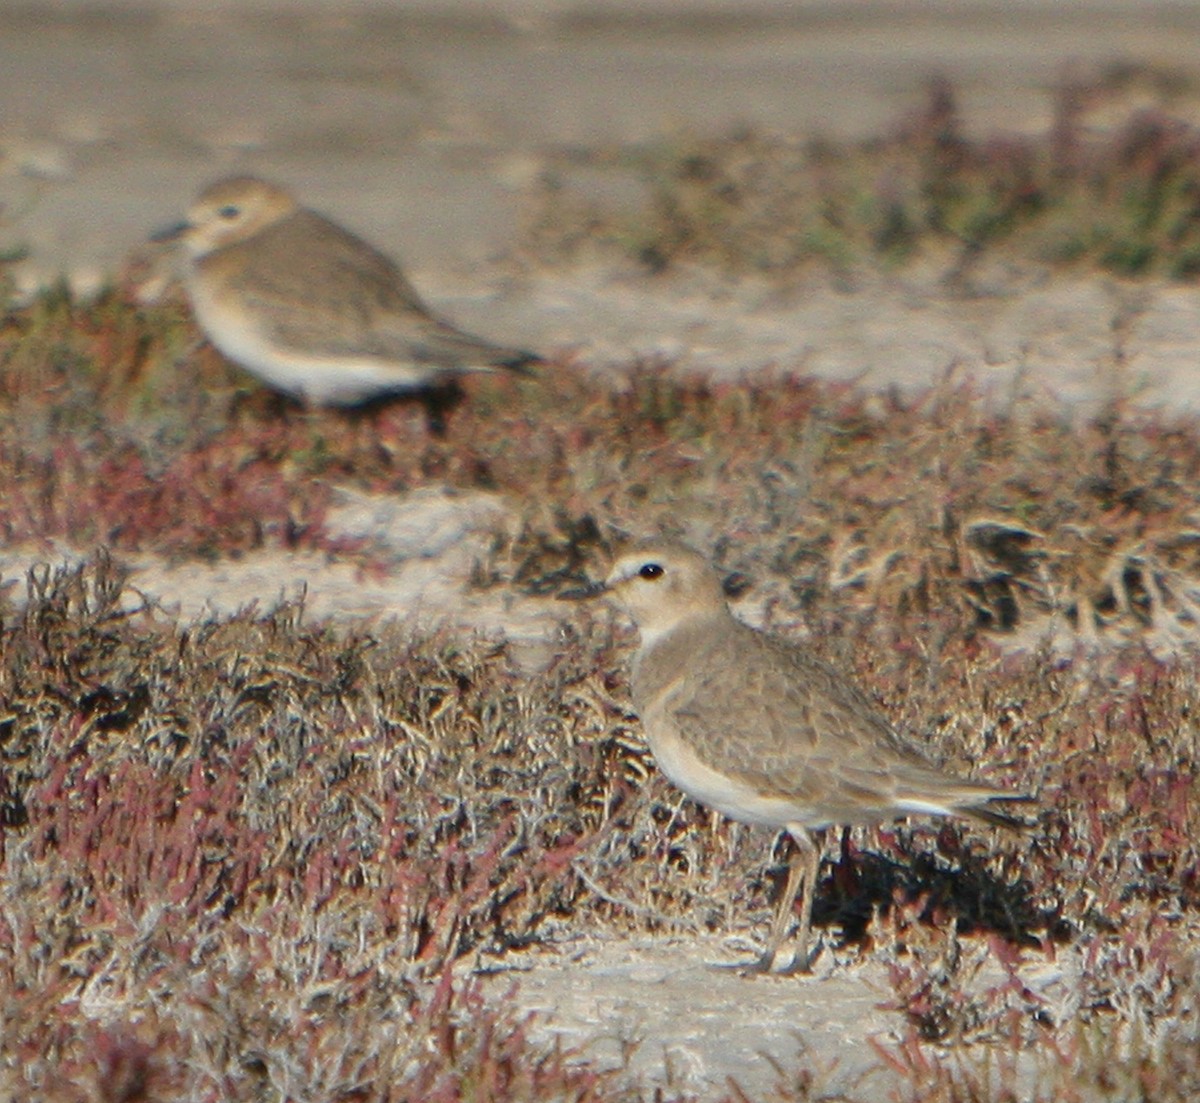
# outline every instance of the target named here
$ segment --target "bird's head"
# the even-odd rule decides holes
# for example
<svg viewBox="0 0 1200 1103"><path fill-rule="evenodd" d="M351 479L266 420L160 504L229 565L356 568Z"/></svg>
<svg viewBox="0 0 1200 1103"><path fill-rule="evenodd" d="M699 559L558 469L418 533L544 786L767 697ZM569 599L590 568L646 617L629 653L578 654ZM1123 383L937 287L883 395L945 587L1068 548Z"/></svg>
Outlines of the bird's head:
<svg viewBox="0 0 1200 1103"><path fill-rule="evenodd" d="M656 540L635 545L616 560L604 581L563 595L570 598L609 596L628 612L638 627L645 645L666 634L679 625L695 617L709 615L726 610L725 599L719 579L708 559L690 547L679 543Z"/></svg>
<svg viewBox="0 0 1200 1103"><path fill-rule="evenodd" d="M245 240L295 211L297 207L296 200L286 189L252 176L236 176L221 180L205 188L190 206L184 221L163 229L152 235L152 241L180 241L192 258L197 259L219 248Z"/></svg>

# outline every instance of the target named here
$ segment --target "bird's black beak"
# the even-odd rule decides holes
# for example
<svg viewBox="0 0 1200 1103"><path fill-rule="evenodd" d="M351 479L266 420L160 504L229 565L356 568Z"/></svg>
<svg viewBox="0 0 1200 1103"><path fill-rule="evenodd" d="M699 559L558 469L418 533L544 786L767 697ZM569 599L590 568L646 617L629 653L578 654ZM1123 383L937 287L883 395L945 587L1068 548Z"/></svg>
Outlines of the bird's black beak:
<svg viewBox="0 0 1200 1103"><path fill-rule="evenodd" d="M586 600L600 596L608 592L609 588L605 582L592 582L580 587L562 591L556 595L558 600Z"/></svg>
<svg viewBox="0 0 1200 1103"><path fill-rule="evenodd" d="M725 596L736 601L753 587L753 582L748 576L739 571L735 571L723 577L721 585Z"/></svg>
<svg viewBox="0 0 1200 1103"><path fill-rule="evenodd" d="M151 234L149 240L156 243L165 243L175 241L186 231L191 227L187 221L181 221L174 224L160 228Z"/></svg>

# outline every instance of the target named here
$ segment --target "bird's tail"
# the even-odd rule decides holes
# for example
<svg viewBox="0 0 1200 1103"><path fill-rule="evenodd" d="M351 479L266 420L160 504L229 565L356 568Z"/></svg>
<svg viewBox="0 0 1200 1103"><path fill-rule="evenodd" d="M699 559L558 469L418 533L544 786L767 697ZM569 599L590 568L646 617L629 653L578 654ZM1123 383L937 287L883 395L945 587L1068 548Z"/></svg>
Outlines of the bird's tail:
<svg viewBox="0 0 1200 1103"><path fill-rule="evenodd" d="M537 365L545 364L544 358L537 354L526 350L510 350L503 358L497 361L497 365L526 376L532 376L537 373L533 370Z"/></svg>
<svg viewBox="0 0 1200 1103"><path fill-rule="evenodd" d="M1036 805L1037 798L1028 794L1016 793L992 792L983 799L956 805L954 811L960 815L989 825L1021 830L1027 830L1034 826L1034 821L1028 817L1008 810L1007 805Z"/></svg>
<svg viewBox="0 0 1200 1103"><path fill-rule="evenodd" d="M497 369L507 369L523 374L532 374L531 366L545 362L541 356L529 350L496 344L458 329L442 319L430 318L423 327L419 335L406 334L406 343L417 360L456 371L489 371Z"/></svg>

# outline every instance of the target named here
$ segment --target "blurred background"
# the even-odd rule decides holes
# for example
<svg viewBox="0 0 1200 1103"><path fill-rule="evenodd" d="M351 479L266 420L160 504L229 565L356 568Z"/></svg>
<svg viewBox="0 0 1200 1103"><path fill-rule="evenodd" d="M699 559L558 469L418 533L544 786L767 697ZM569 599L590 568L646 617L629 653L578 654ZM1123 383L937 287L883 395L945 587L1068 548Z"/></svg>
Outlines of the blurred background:
<svg viewBox="0 0 1200 1103"><path fill-rule="evenodd" d="M966 133L1045 133L1052 122L1055 89L1066 79L1086 81L1117 73L1154 73L1154 97L1170 90L1174 115L1195 116L1194 79L1200 70L1200 5L1149 0L801 0L422 0L416 3L327 0L67 0L0 4L0 253L21 290L65 276L81 291L101 286L152 228L174 219L200 184L231 170L248 170L275 178L396 254L435 292L495 278L488 266L509 255L521 235L523 205L549 169L618 203L629 180L594 173L585 152L748 128L769 133L857 140L880 134L921 103L932 75L950 81Z"/></svg>

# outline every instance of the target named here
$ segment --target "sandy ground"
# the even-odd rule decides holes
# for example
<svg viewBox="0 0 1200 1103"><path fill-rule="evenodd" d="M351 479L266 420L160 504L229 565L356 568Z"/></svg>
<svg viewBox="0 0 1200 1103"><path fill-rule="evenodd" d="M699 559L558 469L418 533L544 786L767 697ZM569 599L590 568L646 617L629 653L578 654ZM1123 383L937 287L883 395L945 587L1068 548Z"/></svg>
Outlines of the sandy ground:
<svg viewBox="0 0 1200 1103"><path fill-rule="evenodd" d="M922 387L952 372L978 380L1001 400L1060 401L1083 413L1116 398L1149 407L1200 410L1200 290L1194 287L1041 276L995 268L976 273L973 294L951 297L928 270L838 288L821 279L787 293L749 282L735 287L699 271L656 279L612 265L544 272L513 264L523 197L550 151L653 138L684 127L718 134L734 123L851 137L877 133L918 100L931 72L952 77L971 129L1044 130L1051 88L1064 72L1129 61L1200 77L1200 5L1108 0L943 3L759 2L429 3L406 9L299 2L270 17L258 4L120 3L105 10L70 1L25 6L0 2L0 253L25 255L10 270L26 290L64 274L83 291L100 285L153 227L172 220L199 183L236 168L276 177L405 261L414 281L439 309L479 333L544 349L574 349L578 364L600 370L637 354L667 354L688 369L734 371L770 365L875 387ZM535 954L490 965L489 992L539 1013L541 1026L616 1062L624 1041L639 1040L631 1069L648 1084L672 1082L710 1096L733 1079L765 1098L776 1076L764 1052L793 1068L801 1048L846 1088L877 1062L868 1040L895 1037L901 1019L878 1008L883 983L869 962L807 978L748 978L712 963L730 960L729 946L688 939L593 942L565 939ZM323 557L252 558L220 565L137 563L136 583L191 619L306 590L312 616L377 617L399 612L517 636L533 663L554 641L556 609L465 589L472 557L509 512L498 498L432 494L384 502L348 500L333 527L372 535L390 552L386 577L368 580ZM0 549L0 578L19 579L31 556L24 549ZM865 1097L888 1097L882 1073L855 1089Z"/></svg>
<svg viewBox="0 0 1200 1103"><path fill-rule="evenodd" d="M812 978L745 974L738 966L752 956L748 949L715 937L611 939L577 937L532 953L509 955L487 979L488 990L501 992L518 983L522 1004L535 1013L537 1034L567 1047L583 1047L600 1068L622 1068L648 1088L660 1085L703 1095L730 1088L731 1081L753 1098L767 1098L778 1085L796 1090L801 1069L814 1071L816 1093L870 1095L884 1078L865 1073L861 1054L865 1037L884 1047L898 1044L902 1031L898 1017L880 1008L892 997L884 969L869 963L819 970Z"/></svg>
<svg viewBox="0 0 1200 1103"><path fill-rule="evenodd" d="M508 955L494 966L480 962L488 991L505 996L517 983L520 1006L533 1012L537 1035L583 1051L601 1068L619 1068L646 1088L664 1085L704 1100L735 1086L753 1100L792 1099L894 1100L895 1077L874 1059L875 1049L896 1054L907 1032L883 964L856 956L842 960L826 948L810 975L772 976L742 969L758 950L737 936L642 937L628 939L575 936L531 952ZM1019 980L1041 999L1050 1018L1068 1017L1078 1002L1073 982L1081 966L1074 950L1053 963L1039 962L1018 971ZM965 949L977 968L970 988L975 995L1000 986L1008 979L983 945ZM1028 1063L1016 1071L1019 1089L1046 1088L1044 1071ZM986 1064L985 1045L961 1047L955 1057L976 1072Z"/></svg>

